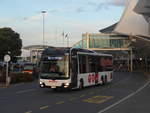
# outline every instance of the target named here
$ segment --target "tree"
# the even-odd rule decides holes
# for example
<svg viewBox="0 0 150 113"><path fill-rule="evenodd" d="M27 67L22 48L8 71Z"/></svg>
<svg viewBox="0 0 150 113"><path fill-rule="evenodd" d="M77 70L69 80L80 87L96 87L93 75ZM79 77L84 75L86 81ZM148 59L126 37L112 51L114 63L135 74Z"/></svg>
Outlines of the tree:
<svg viewBox="0 0 150 113"><path fill-rule="evenodd" d="M4 56L4 55L8 54L9 51L10 53L10 55L13 59L16 55L17 56L21 55L22 41L20 38L20 35L14 31L10 28L0 28L0 60L3 60Z"/></svg>

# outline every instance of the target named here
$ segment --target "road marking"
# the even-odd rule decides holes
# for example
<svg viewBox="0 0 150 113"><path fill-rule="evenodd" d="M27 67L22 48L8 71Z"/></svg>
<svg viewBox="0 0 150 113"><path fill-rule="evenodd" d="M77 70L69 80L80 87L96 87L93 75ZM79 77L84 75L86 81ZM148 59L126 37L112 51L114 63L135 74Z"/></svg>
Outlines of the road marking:
<svg viewBox="0 0 150 113"><path fill-rule="evenodd" d="M68 100L71 101L72 101L76 99L77 98L73 97Z"/></svg>
<svg viewBox="0 0 150 113"><path fill-rule="evenodd" d="M132 76L130 76L117 82L113 84L110 84L110 85L106 87L101 87L103 88L96 91L98 94L99 92L100 91L111 88L126 80L127 80Z"/></svg>
<svg viewBox="0 0 150 113"><path fill-rule="evenodd" d="M84 94L80 96L81 98L85 96Z"/></svg>
<svg viewBox="0 0 150 113"><path fill-rule="evenodd" d="M82 100L84 101L84 102L98 104L103 103L111 99L113 99L113 96L105 96L97 95L99 96L94 96L90 98Z"/></svg>
<svg viewBox="0 0 150 113"><path fill-rule="evenodd" d="M48 106L44 106L40 107L40 110L48 109L50 107Z"/></svg>
<svg viewBox="0 0 150 113"><path fill-rule="evenodd" d="M16 94L20 94L30 92L37 90L35 89L26 89L28 90L23 90L16 92Z"/></svg>
<svg viewBox="0 0 150 113"><path fill-rule="evenodd" d="M32 113L32 111L26 111L28 112L24 112L27 113Z"/></svg>
<svg viewBox="0 0 150 113"><path fill-rule="evenodd" d="M59 101L61 102L56 102L57 105L66 103L63 101Z"/></svg>
<svg viewBox="0 0 150 113"><path fill-rule="evenodd" d="M150 84L150 81L147 82L141 87L134 92L123 98L117 102L99 111L98 113L103 113L116 106L117 105L130 98L138 93Z"/></svg>
<svg viewBox="0 0 150 113"><path fill-rule="evenodd" d="M96 92L89 92L89 94L94 94Z"/></svg>

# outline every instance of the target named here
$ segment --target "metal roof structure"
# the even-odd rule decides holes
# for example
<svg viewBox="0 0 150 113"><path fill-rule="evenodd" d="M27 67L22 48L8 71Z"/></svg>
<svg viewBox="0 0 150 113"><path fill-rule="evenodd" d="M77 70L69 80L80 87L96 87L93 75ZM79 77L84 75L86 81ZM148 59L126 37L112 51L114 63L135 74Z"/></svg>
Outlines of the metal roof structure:
<svg viewBox="0 0 150 113"><path fill-rule="evenodd" d="M109 34L113 32L118 23L116 23L112 25L103 29L99 30L99 32L107 34Z"/></svg>
<svg viewBox="0 0 150 113"><path fill-rule="evenodd" d="M139 14L142 14L146 20L146 21L150 22L150 0L139 0L135 8L134 9L135 12Z"/></svg>
<svg viewBox="0 0 150 113"><path fill-rule="evenodd" d="M141 0L138 2L138 0L130 0L126 7L124 12L121 18L114 31L116 33L124 34L129 35L135 35L133 36L137 35L146 36L150 36L149 33L149 24L142 15L135 12L134 10L139 2L141 6L143 3L142 1L144 0Z"/></svg>

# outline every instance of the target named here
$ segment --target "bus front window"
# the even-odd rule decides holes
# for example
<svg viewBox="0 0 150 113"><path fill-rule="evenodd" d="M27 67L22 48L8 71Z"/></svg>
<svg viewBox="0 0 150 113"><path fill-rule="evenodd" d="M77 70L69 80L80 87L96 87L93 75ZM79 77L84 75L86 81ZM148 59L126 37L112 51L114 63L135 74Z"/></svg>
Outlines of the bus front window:
<svg viewBox="0 0 150 113"><path fill-rule="evenodd" d="M49 60L46 61L42 61L41 64L41 75L40 77L44 79L48 79L55 78L59 79L60 78L66 78L70 77L68 75L68 56L63 56L65 57L49 57Z"/></svg>

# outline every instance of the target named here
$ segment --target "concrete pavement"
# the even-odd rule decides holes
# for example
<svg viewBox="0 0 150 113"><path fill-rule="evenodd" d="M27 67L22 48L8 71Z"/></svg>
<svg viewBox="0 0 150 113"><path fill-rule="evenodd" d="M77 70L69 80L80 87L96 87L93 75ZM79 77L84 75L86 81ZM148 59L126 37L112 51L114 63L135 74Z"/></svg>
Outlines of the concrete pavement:
<svg viewBox="0 0 150 113"><path fill-rule="evenodd" d="M118 72L120 73L114 73L114 80L109 84L102 86L97 86L85 88L85 89L80 91L62 92L55 92L49 89L43 89L39 88L37 81L31 83L15 85L8 88L3 88L5 89L0 90L0 113L97 113L123 99L132 94L138 90L146 84L148 79L140 73L127 73L129 72L122 73ZM144 98L140 95L142 95L146 97L143 101L147 99L150 96L145 96L145 94L140 94L148 87L146 86L141 91L137 93L133 96L120 103L108 110L103 113L130 113L131 104L132 106L132 113L136 113L136 107L134 108L132 104L139 106L141 100L140 99L136 104L135 100L139 100L137 98ZM149 108L146 106L145 111L150 112ZM131 101L131 103L129 107L127 101ZM150 106L150 102L148 101L145 105L149 104ZM146 92L150 94L147 89ZM122 108L122 107L126 107L127 108ZM139 97L135 96L139 95ZM120 109L120 111L116 110Z"/></svg>

